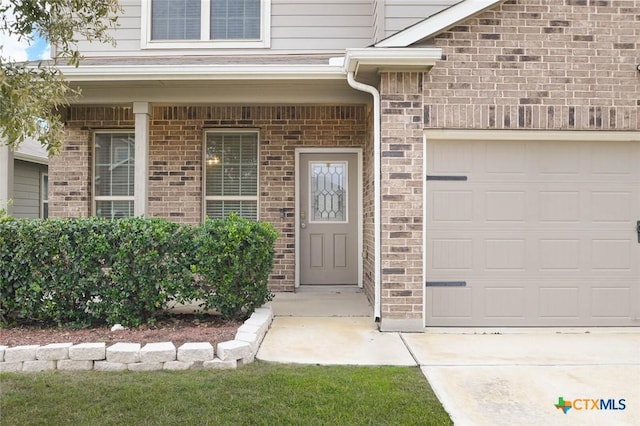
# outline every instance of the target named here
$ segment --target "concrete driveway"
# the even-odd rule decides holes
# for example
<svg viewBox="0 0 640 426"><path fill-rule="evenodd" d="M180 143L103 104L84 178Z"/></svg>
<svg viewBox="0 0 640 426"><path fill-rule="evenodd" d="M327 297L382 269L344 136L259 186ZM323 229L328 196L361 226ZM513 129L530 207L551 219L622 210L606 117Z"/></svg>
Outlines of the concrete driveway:
<svg viewBox="0 0 640 426"><path fill-rule="evenodd" d="M501 331L499 335L494 331L470 330L466 332L444 333L440 330L419 334L403 334L402 338L420 366L435 392L456 425L640 425L640 329L605 329L569 330L530 329ZM559 398L573 403L566 413L557 408Z"/></svg>

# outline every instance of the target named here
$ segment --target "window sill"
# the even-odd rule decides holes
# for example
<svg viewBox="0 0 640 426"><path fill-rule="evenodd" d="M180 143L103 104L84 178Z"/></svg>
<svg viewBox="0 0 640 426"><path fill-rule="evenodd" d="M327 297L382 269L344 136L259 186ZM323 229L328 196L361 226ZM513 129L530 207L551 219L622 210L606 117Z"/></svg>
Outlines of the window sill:
<svg viewBox="0 0 640 426"><path fill-rule="evenodd" d="M190 40L171 41L163 40L161 41L150 41L142 43L141 49L145 50L164 49L188 49L192 50L201 49L253 49L270 48L270 42L261 40L241 41L214 41Z"/></svg>

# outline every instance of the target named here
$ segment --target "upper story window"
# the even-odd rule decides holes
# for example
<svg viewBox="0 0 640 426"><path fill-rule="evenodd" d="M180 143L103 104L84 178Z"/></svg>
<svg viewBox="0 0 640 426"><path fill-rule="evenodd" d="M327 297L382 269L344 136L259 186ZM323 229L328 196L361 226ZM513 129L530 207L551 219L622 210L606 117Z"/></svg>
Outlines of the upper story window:
<svg viewBox="0 0 640 426"><path fill-rule="evenodd" d="M142 48L148 49L159 48L199 49L214 48L264 48L270 45L270 0L150 0L142 2Z"/></svg>

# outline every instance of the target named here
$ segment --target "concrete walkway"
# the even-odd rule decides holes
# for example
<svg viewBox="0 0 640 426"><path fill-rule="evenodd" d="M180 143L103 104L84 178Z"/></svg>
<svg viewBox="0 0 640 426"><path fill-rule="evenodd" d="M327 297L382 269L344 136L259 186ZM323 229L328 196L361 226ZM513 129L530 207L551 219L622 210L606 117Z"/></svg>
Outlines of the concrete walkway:
<svg viewBox="0 0 640 426"><path fill-rule="evenodd" d="M272 305L276 317L257 355L258 359L282 363L365 365L419 365L444 407L457 425L640 425L640 328L546 329L429 329L424 333L380 333L371 317L370 308L361 294L324 294L320 297L298 294L281 297L277 295ZM555 407L560 397L575 405L565 413ZM346 317L341 314L352 312L346 300L360 307L362 316ZM593 400L604 400L604 409L593 409Z"/></svg>
<svg viewBox="0 0 640 426"><path fill-rule="evenodd" d="M402 341L399 333L379 333L376 325L370 318L362 317L341 318L337 317L276 317L259 350L257 358L261 360L286 363L333 365L390 365L413 366L417 365Z"/></svg>

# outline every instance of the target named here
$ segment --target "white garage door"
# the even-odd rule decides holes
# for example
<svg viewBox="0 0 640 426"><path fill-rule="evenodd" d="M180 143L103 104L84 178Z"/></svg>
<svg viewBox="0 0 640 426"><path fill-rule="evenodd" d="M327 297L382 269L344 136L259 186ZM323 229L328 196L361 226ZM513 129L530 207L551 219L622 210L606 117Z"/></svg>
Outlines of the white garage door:
<svg viewBox="0 0 640 426"><path fill-rule="evenodd" d="M431 326L640 326L640 237L637 229L640 218L640 141L551 141L427 140L426 323Z"/></svg>

